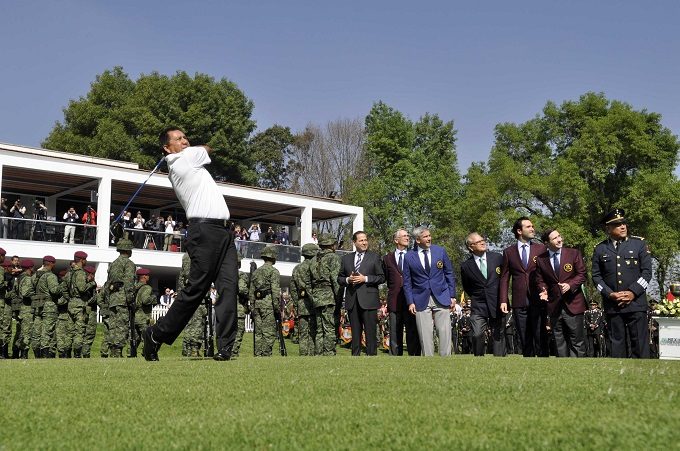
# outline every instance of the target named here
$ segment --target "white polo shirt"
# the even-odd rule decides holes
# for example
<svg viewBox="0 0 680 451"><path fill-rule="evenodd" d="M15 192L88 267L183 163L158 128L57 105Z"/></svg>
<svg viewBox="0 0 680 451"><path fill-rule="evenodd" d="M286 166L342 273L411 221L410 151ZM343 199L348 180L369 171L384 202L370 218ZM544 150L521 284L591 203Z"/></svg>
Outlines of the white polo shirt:
<svg viewBox="0 0 680 451"><path fill-rule="evenodd" d="M207 151L202 145L195 147L188 147L178 153L166 155L166 160L169 170L169 178L176 194L188 218L204 218L229 219L230 215L226 202L209 172L203 166L212 162Z"/></svg>

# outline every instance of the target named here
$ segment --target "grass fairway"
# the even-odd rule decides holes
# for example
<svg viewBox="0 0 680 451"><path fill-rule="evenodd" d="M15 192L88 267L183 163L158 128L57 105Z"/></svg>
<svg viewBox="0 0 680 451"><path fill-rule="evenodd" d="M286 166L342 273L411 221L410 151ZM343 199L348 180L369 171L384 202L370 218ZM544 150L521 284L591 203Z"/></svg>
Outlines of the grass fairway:
<svg viewBox="0 0 680 451"><path fill-rule="evenodd" d="M459 356L448 358L351 358L345 349L336 358L277 357L256 360L252 356L252 335L247 333L242 358L229 362L181 359L177 345L160 349L160 363L133 359L28 360L0 361L2 384L0 392L0 450L46 449L523 449L677 449L680 444L680 362L601 359L536 359Z"/></svg>

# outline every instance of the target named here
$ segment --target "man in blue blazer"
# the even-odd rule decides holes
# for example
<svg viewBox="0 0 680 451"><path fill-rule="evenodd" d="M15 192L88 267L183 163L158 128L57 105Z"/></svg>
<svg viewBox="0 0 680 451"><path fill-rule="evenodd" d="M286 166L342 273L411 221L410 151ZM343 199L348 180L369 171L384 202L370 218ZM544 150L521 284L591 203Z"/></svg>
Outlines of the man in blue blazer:
<svg viewBox="0 0 680 451"><path fill-rule="evenodd" d="M432 239L429 229L425 227L417 227L413 232L417 245L416 249L408 252L405 258L403 272L404 292L410 313L415 315L423 356L434 356L433 330L436 328L439 340L439 355L444 356L451 355L451 329L450 310L454 309L456 304L455 295L456 291L455 278L451 262L444 248L431 244Z"/></svg>

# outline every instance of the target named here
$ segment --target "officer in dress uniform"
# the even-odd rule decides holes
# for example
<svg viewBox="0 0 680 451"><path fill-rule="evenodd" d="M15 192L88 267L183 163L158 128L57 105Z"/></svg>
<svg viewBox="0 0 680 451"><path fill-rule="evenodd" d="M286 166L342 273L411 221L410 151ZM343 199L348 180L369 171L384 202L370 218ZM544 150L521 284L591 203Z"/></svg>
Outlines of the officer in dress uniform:
<svg viewBox="0 0 680 451"><path fill-rule="evenodd" d="M603 306L610 330L611 348L611 356L618 358L649 358L649 348L647 314L648 304L645 292L652 277L652 266L650 252L643 238L628 235L624 209L614 209L605 216L603 222L608 238L596 246L592 261L592 279L603 300ZM630 350L626 345L626 334L629 338Z"/></svg>

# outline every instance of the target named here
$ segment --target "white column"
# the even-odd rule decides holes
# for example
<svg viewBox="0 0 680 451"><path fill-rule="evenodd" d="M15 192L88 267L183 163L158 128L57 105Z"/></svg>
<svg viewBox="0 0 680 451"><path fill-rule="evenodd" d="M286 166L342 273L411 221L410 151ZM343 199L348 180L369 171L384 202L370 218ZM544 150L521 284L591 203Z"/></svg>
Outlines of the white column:
<svg viewBox="0 0 680 451"><path fill-rule="evenodd" d="M312 215L313 209L310 207L303 207L302 211L301 220L300 231L301 235L300 240L300 246L312 242Z"/></svg>
<svg viewBox="0 0 680 451"><path fill-rule="evenodd" d="M99 262L96 268L95 276L95 280L98 286L103 286L106 282L108 278L108 273L109 263L105 262Z"/></svg>
<svg viewBox="0 0 680 451"><path fill-rule="evenodd" d="M361 212L353 216L353 233L357 231L362 230L364 229L364 225L363 218L364 220L363 214L363 210L362 208Z"/></svg>
<svg viewBox="0 0 680 451"><path fill-rule="evenodd" d="M111 199L112 193L112 181L110 177L104 177L100 179L98 189L97 216L97 224L98 224L96 241L97 247L104 248L108 248L110 239L110 233L109 235L110 225Z"/></svg>

